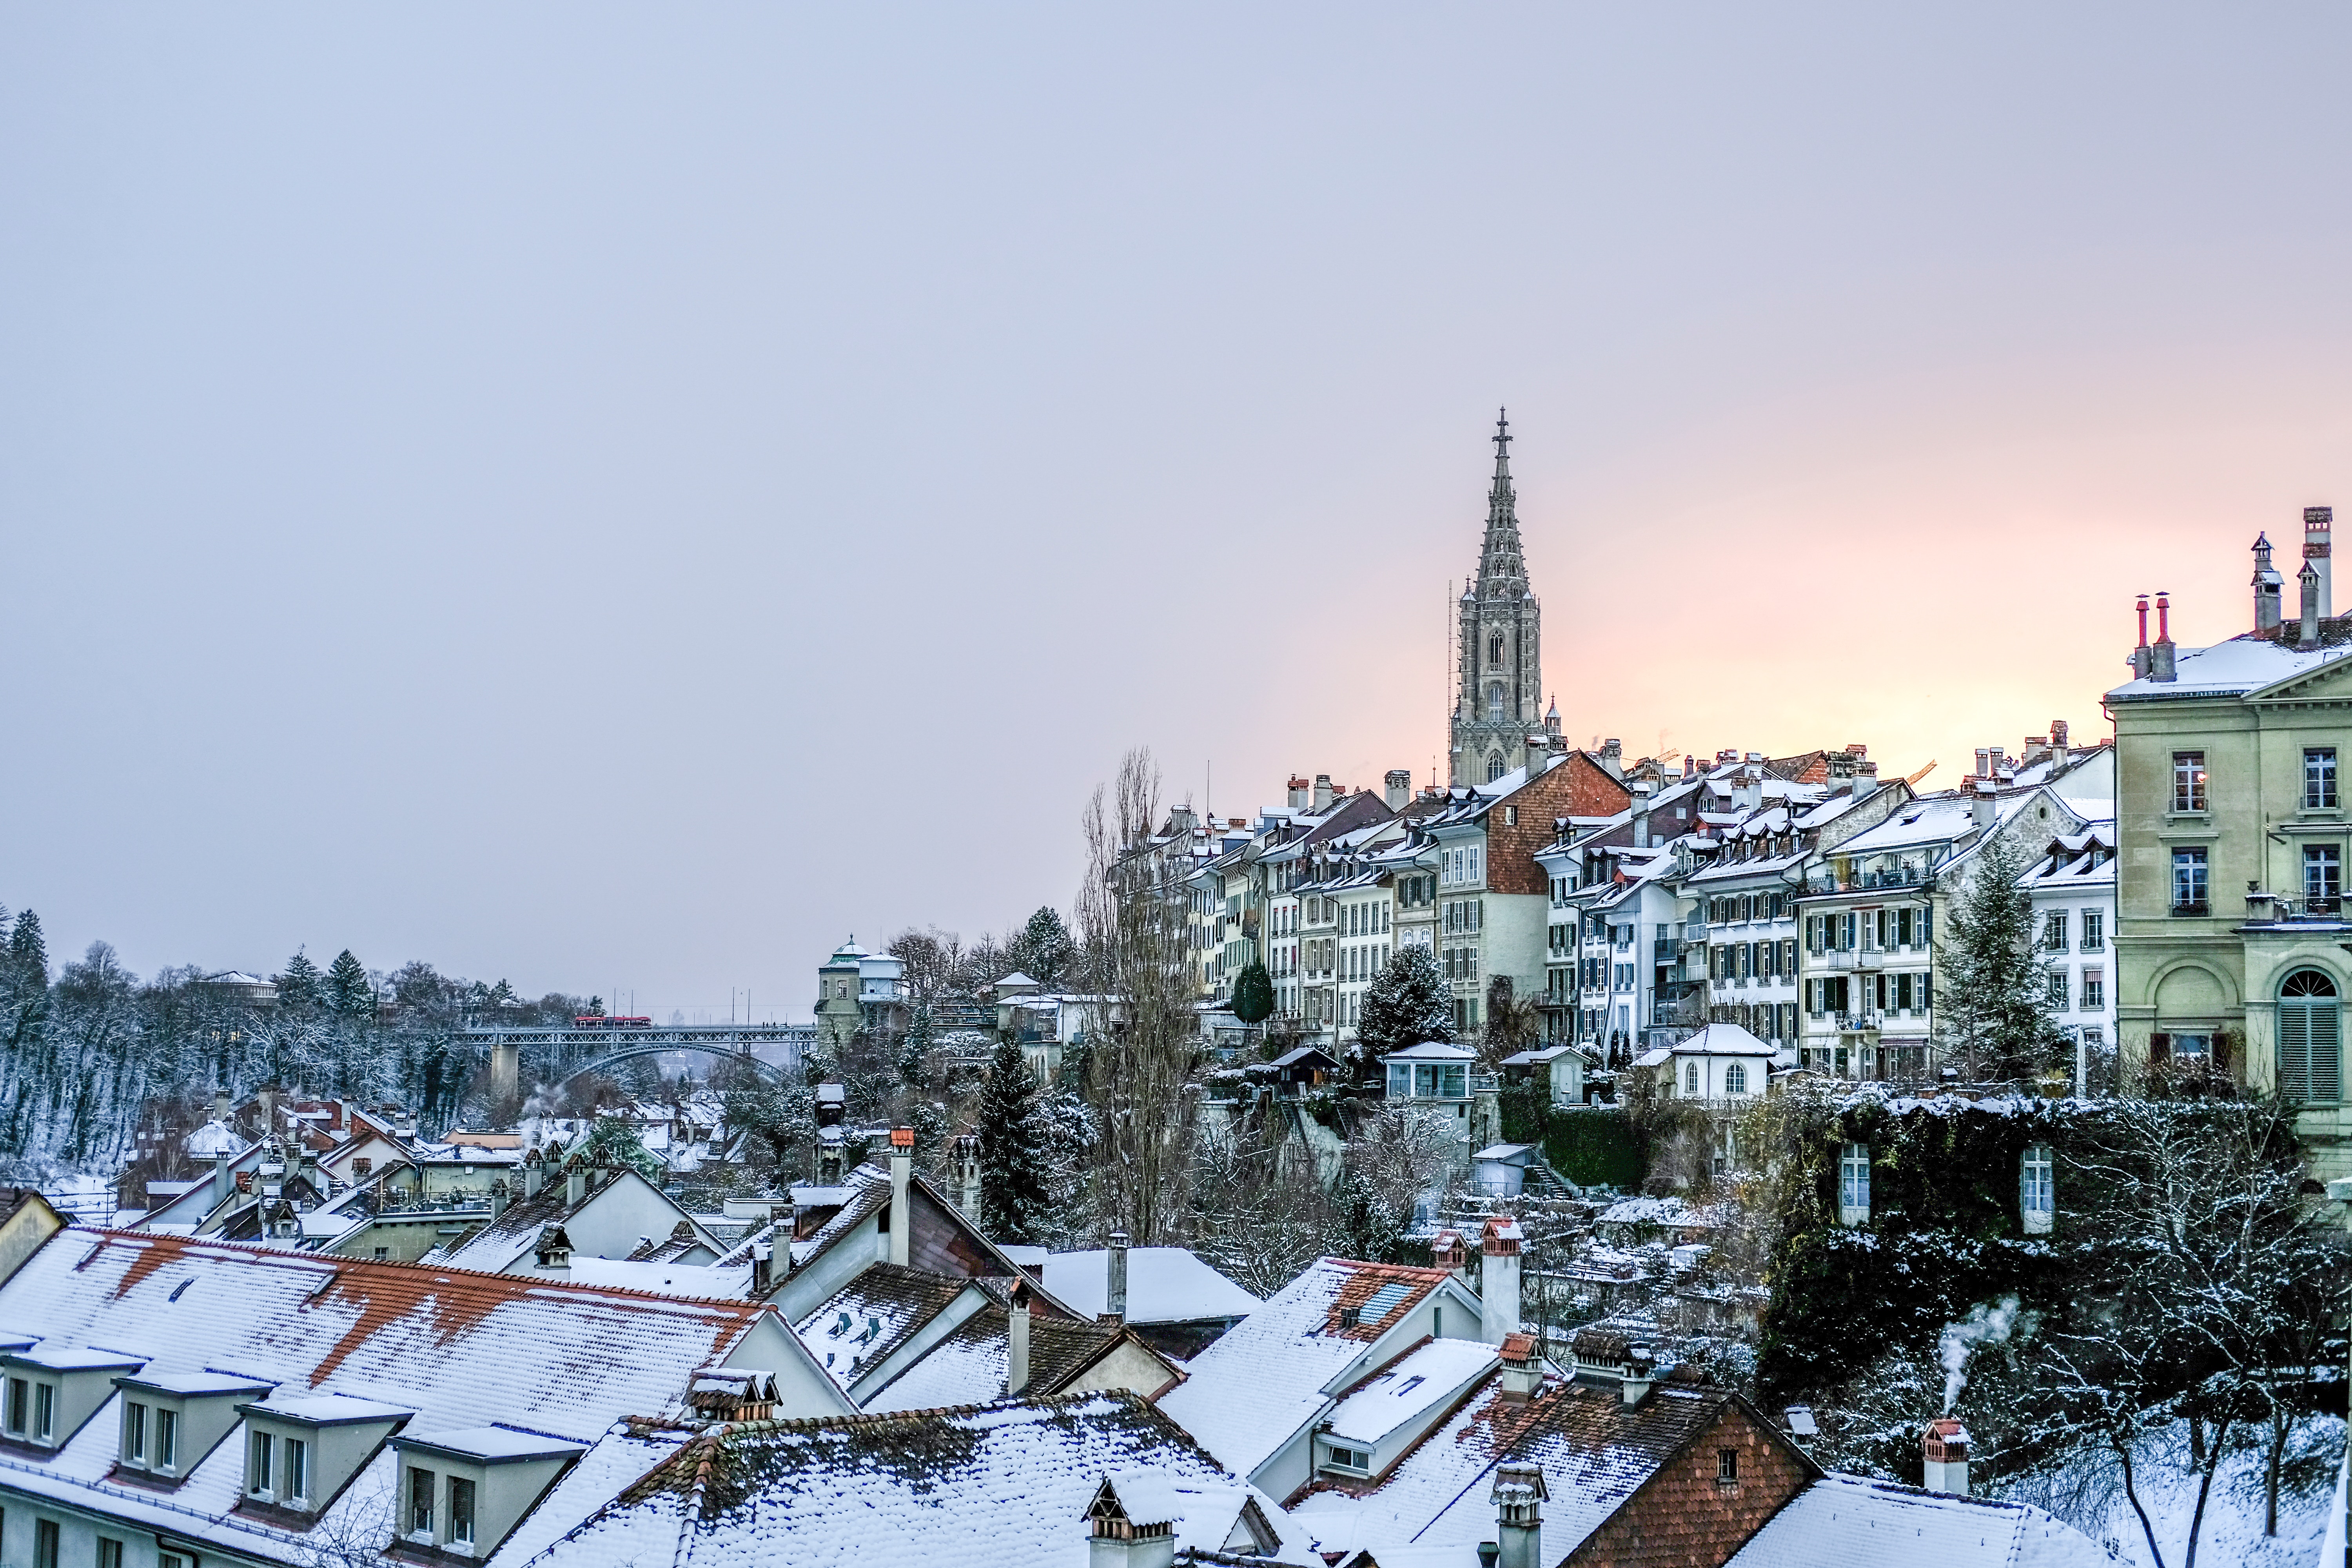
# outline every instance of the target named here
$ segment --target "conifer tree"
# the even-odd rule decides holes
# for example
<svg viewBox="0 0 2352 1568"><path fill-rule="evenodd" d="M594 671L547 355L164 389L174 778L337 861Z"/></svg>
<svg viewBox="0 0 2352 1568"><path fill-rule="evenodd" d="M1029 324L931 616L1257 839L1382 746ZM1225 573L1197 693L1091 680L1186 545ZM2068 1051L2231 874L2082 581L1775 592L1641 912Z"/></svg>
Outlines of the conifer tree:
<svg viewBox="0 0 2352 1568"><path fill-rule="evenodd" d="M1270 1016L1275 1007L1275 995L1269 973L1262 963L1253 962L1242 970L1234 981L1231 1006L1235 1017L1244 1025L1255 1026Z"/></svg>
<svg viewBox="0 0 2352 1568"><path fill-rule="evenodd" d="M1426 947L1410 946L1400 949L1367 989L1357 1037L1363 1050L1375 1056L1424 1042L1452 1043L1455 1037L1451 993L1433 952Z"/></svg>
<svg viewBox="0 0 2352 1568"><path fill-rule="evenodd" d="M343 1017L358 1019L372 1016L376 1009L373 990L364 968L347 947L340 952L328 970L325 980L325 994L331 1010Z"/></svg>
<svg viewBox="0 0 2352 1568"><path fill-rule="evenodd" d="M999 1244L1033 1244L1043 1229L1047 1208L1050 1152L1042 1109L1041 1088L1017 1043L1008 1038L998 1043L982 1085L979 1128L982 1228Z"/></svg>
<svg viewBox="0 0 2352 1568"><path fill-rule="evenodd" d="M2062 1056L2066 1041L2052 1017L2044 967L2035 955L2032 898L2023 882L2024 869L2011 846L1999 840L1981 852L1968 889L1952 909L1942 994L1936 998L1942 1017L1947 1054L1958 1049L1971 1079L1988 1072L1999 1077L2021 1076L2048 1065Z"/></svg>
<svg viewBox="0 0 2352 1568"><path fill-rule="evenodd" d="M297 952L289 962L284 972L276 977L279 1003L295 1008L316 1007L325 1000L325 978L315 963L308 959L305 949L298 949Z"/></svg>
<svg viewBox="0 0 2352 1568"><path fill-rule="evenodd" d="M48 980L45 941L39 919L30 908L19 911L8 944L9 960L25 984L46 986Z"/></svg>
<svg viewBox="0 0 2352 1568"><path fill-rule="evenodd" d="M1075 951L1075 942L1058 911L1045 905L1031 915L1015 944L1018 965L1047 990L1055 989L1064 977Z"/></svg>
<svg viewBox="0 0 2352 1568"><path fill-rule="evenodd" d="M925 1069L932 1044L932 1026L928 1005L917 1005L907 1033L900 1043L897 1064L902 1080L910 1087L919 1087L925 1080Z"/></svg>

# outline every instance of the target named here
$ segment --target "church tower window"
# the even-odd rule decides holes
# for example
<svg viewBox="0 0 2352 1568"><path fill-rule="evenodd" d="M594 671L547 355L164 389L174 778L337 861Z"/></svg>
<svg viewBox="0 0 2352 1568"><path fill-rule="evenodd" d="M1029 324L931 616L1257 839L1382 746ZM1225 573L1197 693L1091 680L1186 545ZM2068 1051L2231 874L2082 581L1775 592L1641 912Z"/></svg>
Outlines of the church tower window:
<svg viewBox="0 0 2352 1568"><path fill-rule="evenodd" d="M1502 777L1507 769L1504 757L1499 752L1490 755L1487 765L1486 781L1491 783Z"/></svg>
<svg viewBox="0 0 2352 1568"><path fill-rule="evenodd" d="M1504 658L1504 635L1498 630L1490 633L1488 643L1488 663L1490 667L1500 667Z"/></svg>
<svg viewBox="0 0 2352 1568"><path fill-rule="evenodd" d="M1488 688L1487 711L1489 723L1500 723L1505 720L1506 690L1503 685L1499 682L1490 684Z"/></svg>

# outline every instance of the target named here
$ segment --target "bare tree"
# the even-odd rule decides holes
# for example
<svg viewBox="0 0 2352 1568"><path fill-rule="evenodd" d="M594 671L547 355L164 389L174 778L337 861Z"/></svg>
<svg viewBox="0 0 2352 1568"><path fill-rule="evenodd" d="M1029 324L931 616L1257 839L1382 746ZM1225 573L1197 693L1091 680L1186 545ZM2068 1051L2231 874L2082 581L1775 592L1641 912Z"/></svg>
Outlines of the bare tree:
<svg viewBox="0 0 2352 1568"><path fill-rule="evenodd" d="M1139 1246L1175 1237L1185 1217L1191 1109L1188 1089L1196 1035L1186 884L1191 851L1189 836L1159 832L1160 775L1148 748L1128 752L1110 787L1097 786L1082 817L1088 868L1077 901L1083 971L1090 990L1107 998L1105 1035L1088 1054L1087 1089L1100 1119L1094 1189L1097 1216L1107 1228L1125 1229Z"/></svg>

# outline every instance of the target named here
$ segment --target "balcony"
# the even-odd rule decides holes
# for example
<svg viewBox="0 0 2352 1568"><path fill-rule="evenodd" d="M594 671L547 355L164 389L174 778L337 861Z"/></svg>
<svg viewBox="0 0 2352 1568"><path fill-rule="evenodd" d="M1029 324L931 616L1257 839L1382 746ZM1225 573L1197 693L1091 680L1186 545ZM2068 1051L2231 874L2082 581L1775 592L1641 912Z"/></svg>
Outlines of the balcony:
<svg viewBox="0 0 2352 1568"><path fill-rule="evenodd" d="M2248 924L2341 923L2346 920L2345 900L2338 897L2312 897L2292 899L2256 892L2247 894ZM2196 912L2206 913L2206 905L2195 905ZM2172 911L2177 914L2188 911L2177 905Z"/></svg>

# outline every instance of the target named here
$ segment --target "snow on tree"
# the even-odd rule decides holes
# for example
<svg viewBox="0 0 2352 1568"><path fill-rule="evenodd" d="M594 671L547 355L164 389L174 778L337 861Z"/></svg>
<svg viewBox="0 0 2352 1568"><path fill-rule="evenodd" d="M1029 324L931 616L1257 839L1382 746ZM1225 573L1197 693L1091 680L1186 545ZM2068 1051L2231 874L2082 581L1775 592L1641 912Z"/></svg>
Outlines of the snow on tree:
<svg viewBox="0 0 2352 1568"><path fill-rule="evenodd" d="M284 972L276 977L278 1002L284 1006L296 1009L320 1006L326 999L325 978L315 963L308 959L305 949L299 950L288 963Z"/></svg>
<svg viewBox="0 0 2352 1568"><path fill-rule="evenodd" d="M30 908L19 911L9 939L8 956L10 963L28 984L46 986L48 981L48 963L42 927L38 917Z"/></svg>
<svg viewBox="0 0 2352 1568"><path fill-rule="evenodd" d="M340 1016L352 1019L372 1018L377 1006L373 986L364 968L348 948L341 952L326 972L324 994L330 1008Z"/></svg>
<svg viewBox="0 0 2352 1568"><path fill-rule="evenodd" d="M1402 947L1367 988L1357 1037L1362 1052L1376 1056L1428 1041L1450 1043L1455 1038L1453 1002L1449 987L1433 952L1426 947Z"/></svg>
<svg viewBox="0 0 2352 1568"><path fill-rule="evenodd" d="M1235 978L1231 1004L1234 1016L1246 1026L1263 1023L1275 1010L1275 995L1270 975L1263 963L1254 961L1244 968Z"/></svg>
<svg viewBox="0 0 2352 1568"><path fill-rule="evenodd" d="M1009 945L1017 965L1047 990L1055 989L1070 966L1076 952L1076 942L1059 913L1050 906L1043 906L1030 917L1017 938Z"/></svg>
<svg viewBox="0 0 2352 1568"><path fill-rule="evenodd" d="M931 1019L928 1005L919 1003L914 1009L908 1029L898 1045L897 1063L901 1080L909 1087L919 1087L925 1083L929 1058L933 1046Z"/></svg>
<svg viewBox="0 0 2352 1568"><path fill-rule="evenodd" d="M1046 1224L1052 1164L1051 1133L1041 1112L1041 1087L1017 1042L1003 1038L996 1047L982 1086L979 1128L982 1229L999 1244L1029 1245L1042 1233Z"/></svg>
<svg viewBox="0 0 2352 1568"><path fill-rule="evenodd" d="M2033 912L2021 863L2006 840L1996 840L1980 854L1969 885L1951 912L1937 1010L1941 1016L1947 1059L1962 1058L1970 1079L2025 1077L2055 1063L2067 1054L2068 1043L2053 1018L2045 969L2034 954Z"/></svg>

